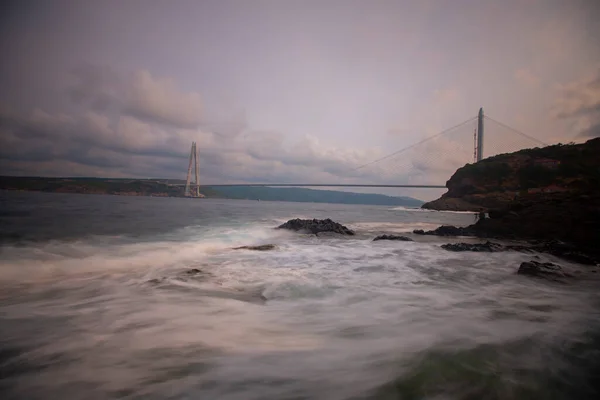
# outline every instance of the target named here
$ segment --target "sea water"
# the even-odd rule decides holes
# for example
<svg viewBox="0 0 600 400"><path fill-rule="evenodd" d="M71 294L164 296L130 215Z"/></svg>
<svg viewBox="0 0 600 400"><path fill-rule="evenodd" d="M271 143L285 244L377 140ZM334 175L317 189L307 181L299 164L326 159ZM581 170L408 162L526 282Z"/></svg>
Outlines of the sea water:
<svg viewBox="0 0 600 400"><path fill-rule="evenodd" d="M439 246L455 239L411 235L413 229L432 229L442 224L467 225L475 221L474 214L429 212L391 207L232 200L136 197L15 192L0 192L0 391L2 399L349 399L572 399L595 398L600 356L599 281L580 279L564 284L516 275L519 264L533 255L516 252L486 253L452 253ZM353 237L308 235L272 229L290 218L330 218L356 231ZM382 233L408 234L416 241L371 241ZM274 251L235 250L231 247L274 243ZM550 256L540 255L541 259L568 264Z"/></svg>

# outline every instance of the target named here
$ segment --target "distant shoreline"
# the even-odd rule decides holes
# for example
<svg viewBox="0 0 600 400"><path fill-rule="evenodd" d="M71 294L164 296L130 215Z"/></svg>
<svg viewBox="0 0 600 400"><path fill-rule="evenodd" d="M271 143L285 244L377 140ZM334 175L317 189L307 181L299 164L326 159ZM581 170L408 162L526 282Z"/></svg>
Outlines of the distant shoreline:
<svg viewBox="0 0 600 400"><path fill-rule="evenodd" d="M184 194L183 181L177 180L154 179L100 178L70 178L26 177L0 176L0 189L9 191L84 194L98 194L137 197L164 197L187 198ZM215 188L208 186L200 186L200 193L207 198L272 201L321 203L336 204L352 204L394 206L417 208L422 205L423 201L408 197L397 197L378 194L348 192L302 188L241 187L223 187Z"/></svg>

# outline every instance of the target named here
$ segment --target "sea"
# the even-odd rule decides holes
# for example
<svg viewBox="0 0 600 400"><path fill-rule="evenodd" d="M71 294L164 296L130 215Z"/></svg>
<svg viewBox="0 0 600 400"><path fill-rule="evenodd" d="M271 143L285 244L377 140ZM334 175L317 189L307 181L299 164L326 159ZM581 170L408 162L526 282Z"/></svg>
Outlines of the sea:
<svg viewBox="0 0 600 400"><path fill-rule="evenodd" d="M517 252L484 253L444 251L439 245L462 239L412 235L413 229L431 229L443 224L463 226L474 223L475 215L381 206L43 193L1 191L0 196L0 399L223 399L227 400L494 399L597 399L600 374L600 280L578 279L560 283L515 274L521 262L530 260L533 255ZM273 229L291 218L330 218L356 231L356 236L312 235ZM414 241L372 241L383 233L409 235ZM252 251L233 247L273 243L273 251ZM543 260L569 264L548 255L538 255Z"/></svg>

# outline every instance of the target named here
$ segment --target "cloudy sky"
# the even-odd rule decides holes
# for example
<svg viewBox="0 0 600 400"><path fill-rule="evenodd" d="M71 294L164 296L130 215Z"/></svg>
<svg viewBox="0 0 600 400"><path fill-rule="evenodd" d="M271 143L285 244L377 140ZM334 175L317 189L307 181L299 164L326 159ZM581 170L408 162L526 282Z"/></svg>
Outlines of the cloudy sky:
<svg viewBox="0 0 600 400"><path fill-rule="evenodd" d="M191 141L197 141L203 183L266 182L349 182L444 183L450 173L442 169L464 164L472 154L472 125L467 124L462 132L464 146L443 138L429 143L427 148L365 169L353 169L475 116L480 106L493 118L549 143L580 141L600 134L600 2L592 0L432 0L428 1L328 0L121 0L25 1L3 1L0 12L0 174L19 175L185 178ZM497 130L495 139L508 142L509 133Z"/></svg>

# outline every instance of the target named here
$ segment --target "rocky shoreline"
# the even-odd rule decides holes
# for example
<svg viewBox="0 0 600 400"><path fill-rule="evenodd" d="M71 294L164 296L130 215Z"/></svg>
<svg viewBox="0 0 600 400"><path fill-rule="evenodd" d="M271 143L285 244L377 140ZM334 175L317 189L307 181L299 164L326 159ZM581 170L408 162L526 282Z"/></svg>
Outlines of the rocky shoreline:
<svg viewBox="0 0 600 400"><path fill-rule="evenodd" d="M537 254L548 254L572 263L595 267L600 265L600 253L577 245L561 241L554 238L543 240L525 240L521 237L522 244L502 244L489 241L478 243L447 243L439 246L445 250L455 252L493 252L514 251L532 254L532 260L522 263L517 270L518 274L540 277L561 282L563 278L574 278L576 273L582 273L581 269L571 272L559 265L547 262L542 262ZM495 231L487 229L491 218L482 218L475 224L466 227L442 226L430 231L414 230L413 235L427 235L445 237L465 237L505 239L516 239L517 234L513 232L509 235L497 235L504 230ZM293 219L277 227L277 229L285 229L307 234L313 234L317 236L321 233L328 233L340 235L355 235L355 232L343 225L329 219L322 220L312 219ZM413 242L414 240L407 236L383 234L375 237L372 241L392 241ZM243 246L234 249L271 250L276 247L271 244L258 246ZM512 214L499 212L491 214L497 219L496 223L501 225L504 217ZM597 273L597 269L592 269L588 272Z"/></svg>
<svg viewBox="0 0 600 400"><path fill-rule="evenodd" d="M475 224L465 227L442 226L433 231L415 231L416 234L443 236L472 236L482 238L488 238L518 240L543 243L548 242L563 242L568 246L581 252L590 254L595 258L600 258L600 195L592 193L574 195L561 193L547 195L542 198L528 199L511 203L506 208L489 210L486 216L478 220Z"/></svg>
<svg viewBox="0 0 600 400"><path fill-rule="evenodd" d="M416 234L444 236L470 236L489 239L503 239L528 241L539 251L561 256L566 255L576 262L600 260L600 147L600 137L580 144L557 145L520 151L491 157L473 164L468 164L456 171L446 184L448 191L438 199L422 205L424 209L481 212L481 217L476 223L467 227L440 227L432 232L415 231Z"/></svg>

